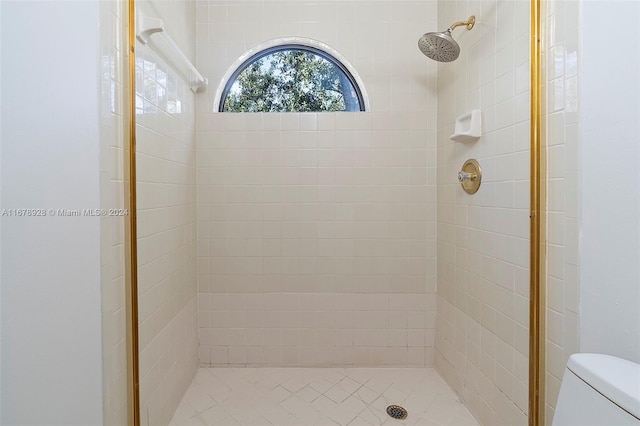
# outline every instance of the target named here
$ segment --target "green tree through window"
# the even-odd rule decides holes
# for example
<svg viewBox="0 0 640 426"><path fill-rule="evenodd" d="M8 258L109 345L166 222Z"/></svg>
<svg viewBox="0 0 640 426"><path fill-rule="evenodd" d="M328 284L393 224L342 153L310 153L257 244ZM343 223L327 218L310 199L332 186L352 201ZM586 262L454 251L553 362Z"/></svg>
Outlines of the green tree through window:
<svg viewBox="0 0 640 426"><path fill-rule="evenodd" d="M362 111L362 96L348 71L333 58L323 52L316 52L313 48L301 47L280 47L259 53L242 65L230 79L223 93L220 111L226 112L303 112L326 111Z"/></svg>

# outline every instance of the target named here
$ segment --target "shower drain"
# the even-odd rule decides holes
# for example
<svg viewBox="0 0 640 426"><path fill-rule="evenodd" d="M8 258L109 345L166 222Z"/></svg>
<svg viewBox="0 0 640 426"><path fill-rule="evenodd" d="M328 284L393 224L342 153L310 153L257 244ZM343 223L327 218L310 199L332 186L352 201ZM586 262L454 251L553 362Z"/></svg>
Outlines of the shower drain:
<svg viewBox="0 0 640 426"><path fill-rule="evenodd" d="M387 414L391 417L397 419L404 419L406 418L408 414L406 409L400 406L396 405L389 405L386 409Z"/></svg>

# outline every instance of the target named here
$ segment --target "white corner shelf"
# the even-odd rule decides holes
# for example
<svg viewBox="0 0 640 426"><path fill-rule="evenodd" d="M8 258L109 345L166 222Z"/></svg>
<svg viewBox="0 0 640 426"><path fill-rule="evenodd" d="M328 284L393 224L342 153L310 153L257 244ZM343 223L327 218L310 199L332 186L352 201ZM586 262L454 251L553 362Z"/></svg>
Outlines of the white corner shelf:
<svg viewBox="0 0 640 426"><path fill-rule="evenodd" d="M472 110L471 112L461 115L456 120L454 134L450 136L450 139L457 142L473 142L479 139L481 135L481 110Z"/></svg>

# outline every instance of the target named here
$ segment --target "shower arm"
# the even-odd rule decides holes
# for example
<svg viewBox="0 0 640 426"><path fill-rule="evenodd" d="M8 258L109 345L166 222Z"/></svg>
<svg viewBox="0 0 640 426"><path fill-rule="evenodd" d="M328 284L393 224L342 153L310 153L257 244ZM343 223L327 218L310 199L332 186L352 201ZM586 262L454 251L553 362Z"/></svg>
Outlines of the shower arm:
<svg viewBox="0 0 640 426"><path fill-rule="evenodd" d="M452 31L456 28L460 26L466 26L466 30L471 30L473 27L475 23L475 17L476 16L472 15L465 21L459 21L454 23L449 27L448 31Z"/></svg>

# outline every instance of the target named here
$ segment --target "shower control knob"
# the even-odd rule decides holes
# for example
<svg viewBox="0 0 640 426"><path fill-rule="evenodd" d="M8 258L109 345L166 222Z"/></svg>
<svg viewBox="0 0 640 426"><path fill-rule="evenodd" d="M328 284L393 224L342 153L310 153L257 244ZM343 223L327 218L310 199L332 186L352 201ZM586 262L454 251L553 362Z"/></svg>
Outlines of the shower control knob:
<svg viewBox="0 0 640 426"><path fill-rule="evenodd" d="M482 176L482 170L479 163L474 159L468 159L464 164L461 169L458 173L458 180L462 188L466 193L471 194L475 194L478 190L481 184Z"/></svg>
<svg viewBox="0 0 640 426"><path fill-rule="evenodd" d="M468 181L472 181L472 182L477 180L477 175L473 173L463 172L465 171L459 171L458 174L458 181L461 183Z"/></svg>

